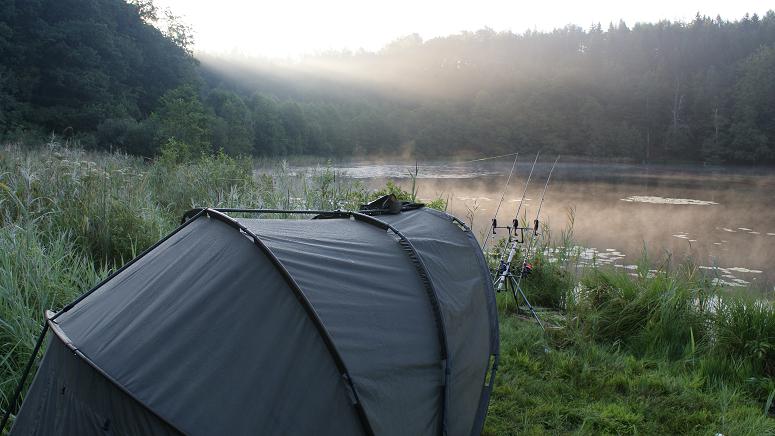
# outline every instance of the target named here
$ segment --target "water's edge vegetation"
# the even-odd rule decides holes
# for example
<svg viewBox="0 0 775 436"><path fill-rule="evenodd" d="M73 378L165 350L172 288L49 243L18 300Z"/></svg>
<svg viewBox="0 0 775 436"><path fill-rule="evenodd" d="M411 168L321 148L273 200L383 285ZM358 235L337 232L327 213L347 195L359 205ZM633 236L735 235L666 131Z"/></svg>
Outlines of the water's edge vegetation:
<svg viewBox="0 0 775 436"><path fill-rule="evenodd" d="M546 335L529 319L516 313L511 295L498 294L501 331L501 362L484 434L603 433L688 434L775 434L775 421L770 417L775 389L775 313L770 303L750 299L739 292L728 292L688 262L651 262L645 255L637 271L580 267L571 223L566 230L542 233L532 273L524 282L526 291L548 325ZM4 410L34 346L46 309L58 309L176 227L183 212L195 206L312 209L354 209L372 197L388 191L409 199L415 187L391 184L378 194L326 167L306 173L291 172L280 162L269 171L254 172L254 162L220 154L184 161L170 149L153 162L121 154L93 153L67 148L53 142L39 150L26 150L10 147L0 149L0 401L0 409ZM445 202L439 198L431 206L444 210Z"/></svg>

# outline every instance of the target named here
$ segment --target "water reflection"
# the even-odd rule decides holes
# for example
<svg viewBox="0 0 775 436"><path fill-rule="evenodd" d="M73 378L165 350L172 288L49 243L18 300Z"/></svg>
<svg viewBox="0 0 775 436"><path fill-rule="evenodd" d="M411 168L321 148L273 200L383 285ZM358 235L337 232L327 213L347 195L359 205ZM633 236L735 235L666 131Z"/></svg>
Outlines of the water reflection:
<svg viewBox="0 0 775 436"><path fill-rule="evenodd" d="M636 195L621 199L622 201L643 203L662 204L685 205L700 205L704 206L711 205L717 205L718 203L711 201L698 200L694 199L674 198L669 198L653 196L640 196Z"/></svg>

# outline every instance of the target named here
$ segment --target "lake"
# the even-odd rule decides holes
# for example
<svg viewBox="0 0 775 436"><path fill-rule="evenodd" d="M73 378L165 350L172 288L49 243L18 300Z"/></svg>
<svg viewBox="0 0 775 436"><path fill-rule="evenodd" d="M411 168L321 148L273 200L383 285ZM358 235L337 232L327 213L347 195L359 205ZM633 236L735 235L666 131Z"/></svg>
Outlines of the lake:
<svg viewBox="0 0 775 436"><path fill-rule="evenodd" d="M690 258L725 286L748 286L767 294L775 292L775 173L772 168L566 163L560 162L555 170L547 192L540 219L551 227L554 236L568 225L569 209L575 213L574 234L586 260L631 269L641 259L644 248L655 265L670 257L674 260ZM439 197L449 198L448 212L471 224L480 240L489 231L490 221L497 206L514 159L507 157L502 159L467 163L443 162L419 162L418 197L423 200ZM390 162L352 162L333 166L349 177L360 180L371 188L382 187L389 178L408 190L411 185L409 171L414 169L414 163ZM511 223L533 160L520 159L498 215L499 224ZM551 161L537 164L523 207L531 221L535 216Z"/></svg>

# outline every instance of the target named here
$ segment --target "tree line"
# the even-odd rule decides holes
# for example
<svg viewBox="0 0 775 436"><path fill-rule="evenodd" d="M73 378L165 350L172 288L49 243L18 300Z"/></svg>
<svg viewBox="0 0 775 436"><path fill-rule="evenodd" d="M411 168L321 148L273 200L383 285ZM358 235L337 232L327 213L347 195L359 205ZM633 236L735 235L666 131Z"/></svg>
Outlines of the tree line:
<svg viewBox="0 0 775 436"><path fill-rule="evenodd" d="M201 55L196 59L191 52L192 32L169 11L159 11L150 0L0 0L0 134L6 142L52 133L76 140L87 147L119 149L150 157L167 148L185 157L219 150L236 155L279 156L297 154L332 156L411 154L420 157L448 156L455 153L477 154L539 149L568 155L627 159L635 162L680 161L775 163L775 12L732 20L699 16L690 22L591 25L587 30L574 25L548 32L498 32L486 29L423 41L417 34L404 37L375 52L330 52L288 62Z"/></svg>

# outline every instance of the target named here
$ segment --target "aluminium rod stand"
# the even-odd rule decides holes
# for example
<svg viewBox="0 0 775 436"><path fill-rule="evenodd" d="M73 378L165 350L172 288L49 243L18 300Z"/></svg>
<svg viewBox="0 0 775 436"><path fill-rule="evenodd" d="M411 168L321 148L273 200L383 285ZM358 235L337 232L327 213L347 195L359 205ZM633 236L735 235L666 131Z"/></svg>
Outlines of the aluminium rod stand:
<svg viewBox="0 0 775 436"><path fill-rule="evenodd" d="M499 275L496 279L493 286L498 291L500 291L499 286L503 285L503 290L510 290L512 295L513 295L517 310L518 312L520 309L520 305L517 297L517 293L521 296L528 308L540 327L545 332L544 326L539 317L512 273L509 272L504 274Z"/></svg>

